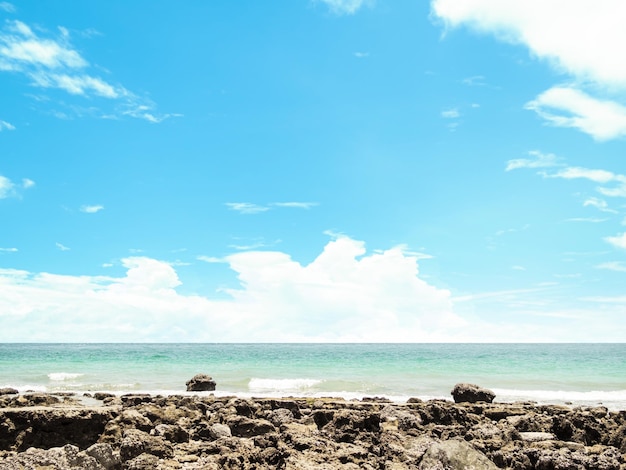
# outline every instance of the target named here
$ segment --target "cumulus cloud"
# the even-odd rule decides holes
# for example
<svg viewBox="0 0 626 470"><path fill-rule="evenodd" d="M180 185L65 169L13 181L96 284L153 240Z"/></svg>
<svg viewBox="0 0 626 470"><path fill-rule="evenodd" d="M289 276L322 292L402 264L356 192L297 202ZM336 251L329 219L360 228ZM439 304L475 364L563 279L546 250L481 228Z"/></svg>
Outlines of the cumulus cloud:
<svg viewBox="0 0 626 470"><path fill-rule="evenodd" d="M591 136L598 141L605 141L626 135L626 107L613 101L596 99L583 92L574 88L556 86L540 94L536 99L529 102L525 105L526 109L533 110L549 124L559 127L575 128Z"/></svg>
<svg viewBox="0 0 626 470"><path fill-rule="evenodd" d="M4 326L0 332L0 340L111 341L313 341L446 341L466 326L465 321L453 312L450 291L431 285L420 278L417 259L397 248L367 254L363 242L344 237L330 241L319 256L306 266L296 261L287 254L275 251L253 251L232 254L223 259L237 275L239 285L226 291L229 298L216 300L206 297L180 294L176 289L182 282L171 263L144 257L129 257L121 262L127 273L119 277L71 276L0 269L0 314Z"/></svg>
<svg viewBox="0 0 626 470"><path fill-rule="evenodd" d="M626 87L626 59L621 52L620 45L626 43L626 30L623 26L626 19L626 4L621 0L604 0L600 3L590 0L579 0L574 2L566 0L555 0L548 2L537 0L463 0L432 0L432 13L451 27L465 25L480 32L491 33L505 41L526 46L535 57L546 60L560 70L577 77L602 83Z"/></svg>
<svg viewBox="0 0 626 470"><path fill-rule="evenodd" d="M612 237L611 236L607 237L604 238L605 241L615 247L619 248L626 249L626 232Z"/></svg>
<svg viewBox="0 0 626 470"><path fill-rule="evenodd" d="M90 107L91 113L100 117L113 118L128 116L154 122L159 122L174 114L156 114L154 103L148 99L141 98L120 85L111 83L98 76L90 73L91 65L71 43L69 30L60 26L55 34L39 29L35 32L29 25L18 20L6 21L5 27L0 30L0 71L20 74L29 79L32 86L43 89L60 90L70 95L91 98ZM72 114L83 115L75 109L80 109L80 105L73 103L66 106ZM51 113L58 116L68 117L68 113L55 110ZM103 98L103 101L94 104L93 98ZM60 107L62 101L55 102Z"/></svg>
<svg viewBox="0 0 626 470"><path fill-rule="evenodd" d="M505 171L510 171L515 169L528 168L545 168L563 165L559 162L559 158L553 154L545 154L539 151L529 151L528 154L534 158L524 159L514 159L508 161Z"/></svg>
<svg viewBox="0 0 626 470"><path fill-rule="evenodd" d="M526 46L534 57L544 60L560 73L568 74L577 85L552 87L527 104L526 108L534 111L548 123L555 126L574 128L590 135L599 141L617 138L626 134L626 108L611 99L594 98L580 89L590 87L597 93L605 94L626 88L626 58L621 52L621 46L626 40L626 29L622 27L626 19L626 4L620 0L605 0L600 3L589 0L570 1L560 0L545 2L538 0L519 1L515 0L432 0L431 7L433 16L443 21L448 29L464 25L475 31L492 34L502 41Z"/></svg>

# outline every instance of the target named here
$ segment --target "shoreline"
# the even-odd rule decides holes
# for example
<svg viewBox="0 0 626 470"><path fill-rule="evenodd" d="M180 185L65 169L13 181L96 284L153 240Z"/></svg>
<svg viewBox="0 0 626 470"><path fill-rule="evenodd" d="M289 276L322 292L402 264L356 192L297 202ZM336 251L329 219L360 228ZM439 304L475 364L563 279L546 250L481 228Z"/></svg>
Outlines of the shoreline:
<svg viewBox="0 0 626 470"><path fill-rule="evenodd" d="M167 396L140 394L79 396L69 393L26 393L0 396L0 469L27 468L46 461L49 469L223 469L352 469L420 469L473 467L477 469L581 469L626 470L626 410L612 411L603 406L583 407L529 403L425 401L414 398L406 402L395 402L379 397L368 397L361 400L303 397L263 397L247 398L194 392Z"/></svg>

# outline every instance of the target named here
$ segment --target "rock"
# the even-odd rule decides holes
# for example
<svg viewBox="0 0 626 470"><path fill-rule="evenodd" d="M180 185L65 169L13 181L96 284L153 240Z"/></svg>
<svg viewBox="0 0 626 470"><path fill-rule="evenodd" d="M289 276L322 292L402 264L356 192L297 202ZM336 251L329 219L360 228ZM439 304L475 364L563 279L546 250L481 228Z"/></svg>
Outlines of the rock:
<svg viewBox="0 0 626 470"><path fill-rule="evenodd" d="M225 438L233 436L230 429L227 425L219 423L214 423L210 428L209 432L211 437L214 439Z"/></svg>
<svg viewBox="0 0 626 470"><path fill-rule="evenodd" d="M476 450L469 444L464 441L454 439L442 442L437 442L431 445L425 453L419 465L418 469L423 470L496 470L499 468L482 453Z"/></svg>
<svg viewBox="0 0 626 470"><path fill-rule="evenodd" d="M134 429L130 429L125 432L121 443L120 452L120 458L124 461L131 460L145 453L153 455L157 457L165 458L173 456L173 449L172 445L160 437L152 436L145 432Z"/></svg>
<svg viewBox="0 0 626 470"><path fill-rule="evenodd" d="M527 442L537 442L555 440L555 435L551 433L547 432L520 432L519 435L520 439Z"/></svg>
<svg viewBox="0 0 626 470"><path fill-rule="evenodd" d="M111 470L119 468L120 461L114 454L111 448L108 444L97 444L82 452L77 447L69 444L61 447L47 449L30 448L24 452L12 457L5 459L4 463L0 462L0 468L4 470L12 469L73 470L88 469L93 470Z"/></svg>
<svg viewBox="0 0 626 470"><path fill-rule="evenodd" d="M18 390L13 388L7 387L3 388L0 388L0 396L3 395L18 394L19 392Z"/></svg>
<svg viewBox="0 0 626 470"><path fill-rule="evenodd" d="M186 382L186 391L214 391L216 388L216 382L209 376L205 374L196 374L193 378Z"/></svg>
<svg viewBox="0 0 626 470"><path fill-rule="evenodd" d="M495 393L490 390L483 388L473 384L460 383L455 385L451 393L456 404L457 403L466 402L471 403L484 402L491 403L495 397Z"/></svg>

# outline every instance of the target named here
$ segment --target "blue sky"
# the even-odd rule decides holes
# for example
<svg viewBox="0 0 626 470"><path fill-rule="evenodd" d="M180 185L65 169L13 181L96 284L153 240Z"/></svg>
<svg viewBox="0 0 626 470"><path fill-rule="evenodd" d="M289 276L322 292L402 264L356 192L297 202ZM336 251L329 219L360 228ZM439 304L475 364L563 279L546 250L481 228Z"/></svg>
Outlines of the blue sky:
<svg viewBox="0 0 626 470"><path fill-rule="evenodd" d="M297 0L286 2L90 1L68 2L33 1L0 3L0 341L623 341L626 336L626 60L624 56L626 8L621 0L586 1L440 0Z"/></svg>

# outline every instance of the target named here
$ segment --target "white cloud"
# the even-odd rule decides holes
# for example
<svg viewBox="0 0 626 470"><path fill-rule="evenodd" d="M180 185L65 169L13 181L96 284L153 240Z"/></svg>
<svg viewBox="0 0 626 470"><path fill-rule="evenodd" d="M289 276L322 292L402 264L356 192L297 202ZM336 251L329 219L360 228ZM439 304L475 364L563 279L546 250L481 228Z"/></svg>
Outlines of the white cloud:
<svg viewBox="0 0 626 470"><path fill-rule="evenodd" d="M222 258L205 256L206 255L201 255L196 258L199 260L208 263L214 263L212 264L219 263L227 263L226 259Z"/></svg>
<svg viewBox="0 0 626 470"><path fill-rule="evenodd" d="M4 1L3 1L1 2L0 3L0 10L11 13L11 12L15 12L15 10L16 10L14 5L8 2Z"/></svg>
<svg viewBox="0 0 626 470"><path fill-rule="evenodd" d="M457 108L450 108L452 109L445 110L441 112L441 117L445 118L446 119L453 119L458 118L460 117L460 113Z"/></svg>
<svg viewBox="0 0 626 470"><path fill-rule="evenodd" d="M15 126L10 123L6 121L0 120L0 132L6 130L15 130Z"/></svg>
<svg viewBox="0 0 626 470"><path fill-rule="evenodd" d="M569 75L577 85L568 87L559 86L551 88L526 105L527 109L533 110L549 123L556 126L574 128L586 133L599 141L617 138L626 134L626 108L617 102L594 98L578 89L584 86L591 88L597 93L609 94L626 88L626 57L622 54L621 45L626 43L626 4L621 0L604 0L600 3L589 0L555 0L547 2L539 0L431 0L432 16L443 21L449 29L464 25L475 31L492 34L501 41L526 46L534 57L544 60L558 72Z"/></svg>
<svg viewBox="0 0 626 470"><path fill-rule="evenodd" d="M346 238L339 238L328 243L321 254L307 266L298 263L285 253L254 251L227 256L225 260L236 273L241 286L225 291L231 298L223 300L179 294L175 289L182 283L171 264L149 258L137 257L123 259L123 266L128 270L123 277L67 276L0 269L0 311L3 327L0 331L0 341L32 340L37 341L280 341L450 341L451 336L467 326L464 320L452 313L451 292L432 286L420 278L416 259L395 248L378 253L366 254L364 243Z"/></svg>
<svg viewBox="0 0 626 470"><path fill-rule="evenodd" d="M556 86L542 93L534 100L526 104L524 108L535 111L541 117L554 126L574 128L590 135L598 141L605 141L626 135L626 107L613 101L596 99L575 88Z"/></svg>
<svg viewBox="0 0 626 470"><path fill-rule="evenodd" d="M314 202L277 202L270 204L273 206L277 207L292 208L309 209L318 205L318 203Z"/></svg>
<svg viewBox="0 0 626 470"><path fill-rule="evenodd" d="M72 115L90 114L103 118L116 118L127 116L157 123L177 114L156 114L154 103L149 99L139 97L121 86L112 84L87 72L92 65L71 45L69 30L59 26L57 35L38 29L36 34L27 24L20 21L8 21L4 29L0 29L0 71L19 73L31 80L33 86L45 89L61 90L71 95L89 98L102 98L106 101L90 104L88 113L80 112L81 106L73 103L65 104L60 101L51 101L58 106L65 106ZM67 118L67 113L52 109L49 114ZM113 110L103 111L100 109L112 106Z"/></svg>
<svg viewBox="0 0 626 470"><path fill-rule="evenodd" d="M604 240L610 244L618 248L626 249L626 233L623 233L616 236L610 237L605 237Z"/></svg>
<svg viewBox="0 0 626 470"><path fill-rule="evenodd" d="M104 206L100 205L85 205L81 206L80 211L86 213L96 213L104 209Z"/></svg>
<svg viewBox="0 0 626 470"><path fill-rule="evenodd" d="M603 186L596 188L598 192L609 197L626 197L626 175L618 174L606 170L598 169L591 169L579 167L568 167L553 174L543 173L544 177L552 178L575 179L587 179L602 184L615 183L616 185L612 187Z"/></svg>
<svg viewBox="0 0 626 470"><path fill-rule="evenodd" d="M9 253L19 252L18 251L18 249L13 247L9 248L0 248L0 252Z"/></svg>
<svg viewBox="0 0 626 470"><path fill-rule="evenodd" d="M0 199L6 198L13 194L14 190L14 185L11 181L11 180L1 175L0 176Z"/></svg>
<svg viewBox="0 0 626 470"><path fill-rule="evenodd" d="M370 3L366 0L315 0L321 2L327 5L333 13L341 15L344 14L352 14L356 13L359 9L367 3Z"/></svg>
<svg viewBox="0 0 626 470"><path fill-rule="evenodd" d="M567 179L577 179L579 178L588 179L595 182L602 183L606 183L617 180L618 181L626 182L626 177L619 175L615 175L614 173L600 169L590 169L578 167L569 167L547 176L551 177Z"/></svg>
<svg viewBox="0 0 626 470"><path fill-rule="evenodd" d="M617 211L609 208L607 202L601 198L591 197L584 201L583 206L585 207L589 206L594 207L603 212L613 213L617 213Z"/></svg>
<svg viewBox="0 0 626 470"><path fill-rule="evenodd" d="M230 202L224 204L230 209L239 212L243 214L254 214L264 212L269 210L270 208L268 207L246 202Z"/></svg>
<svg viewBox="0 0 626 470"><path fill-rule="evenodd" d="M608 262L602 263L596 266L597 269L602 269L620 272L626 272L626 263L615 261L611 261L613 262Z"/></svg>
<svg viewBox="0 0 626 470"><path fill-rule="evenodd" d="M542 168L560 166L559 158L553 154L545 154L539 151L529 151L528 154L535 158L527 159L514 159L508 161L505 171L509 171L522 168Z"/></svg>
<svg viewBox="0 0 626 470"><path fill-rule="evenodd" d="M26 178L22 180L21 188L8 178L0 174L0 199L11 197L20 197L20 189L28 189L34 186L35 182L31 180Z"/></svg>
<svg viewBox="0 0 626 470"><path fill-rule="evenodd" d="M57 248L61 251L69 251L70 249L70 248L58 242L55 243L55 244Z"/></svg>
<svg viewBox="0 0 626 470"><path fill-rule="evenodd" d="M609 85L626 86L626 57L622 54L621 45L626 43L626 4L621 0L604 0L600 2L589 0L553 0L548 2L540 0L432 0L432 13L451 27L465 25L480 32L492 33L500 39L511 43L526 45L535 57L546 60L557 69L579 78Z"/></svg>

